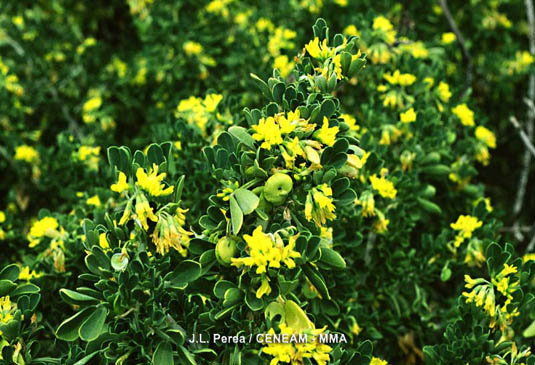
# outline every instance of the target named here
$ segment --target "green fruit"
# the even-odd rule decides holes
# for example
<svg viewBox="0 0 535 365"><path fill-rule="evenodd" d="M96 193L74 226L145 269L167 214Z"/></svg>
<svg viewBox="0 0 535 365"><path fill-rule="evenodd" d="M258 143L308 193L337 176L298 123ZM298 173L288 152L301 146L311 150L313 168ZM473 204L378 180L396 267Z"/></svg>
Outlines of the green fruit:
<svg viewBox="0 0 535 365"><path fill-rule="evenodd" d="M260 195L260 199L259 204L257 208L258 209L266 213L271 211L273 207L273 205L266 200L264 195L263 190Z"/></svg>
<svg viewBox="0 0 535 365"><path fill-rule="evenodd" d="M236 242L232 239L228 237L223 237L216 243L215 253L217 261L224 266L230 266L231 262L231 258L235 256L237 252Z"/></svg>
<svg viewBox="0 0 535 365"><path fill-rule="evenodd" d="M419 204L422 208L424 210L427 212L437 214L441 214L442 212L441 208L436 204L428 200L421 198L417 198L417 200Z"/></svg>
<svg viewBox="0 0 535 365"><path fill-rule="evenodd" d="M321 257L319 261L333 268L338 269L345 269L346 265L345 261L339 253L334 250L330 248L324 247L322 247L321 249L320 247Z"/></svg>
<svg viewBox="0 0 535 365"><path fill-rule="evenodd" d="M276 173L267 180L264 189L264 196L267 201L275 205L280 205L284 203L288 195L292 190L293 186L293 182L290 176L286 174L280 173Z"/></svg>
<svg viewBox="0 0 535 365"><path fill-rule="evenodd" d="M426 186L423 191L421 191L420 195L425 198L429 198L435 196L436 192L436 188L434 186L430 185L426 185Z"/></svg>
<svg viewBox="0 0 535 365"><path fill-rule="evenodd" d="M422 173L430 175L437 175L435 176L445 175L451 172L451 168L448 166L440 164L436 164L438 165L433 165L422 168L421 171Z"/></svg>

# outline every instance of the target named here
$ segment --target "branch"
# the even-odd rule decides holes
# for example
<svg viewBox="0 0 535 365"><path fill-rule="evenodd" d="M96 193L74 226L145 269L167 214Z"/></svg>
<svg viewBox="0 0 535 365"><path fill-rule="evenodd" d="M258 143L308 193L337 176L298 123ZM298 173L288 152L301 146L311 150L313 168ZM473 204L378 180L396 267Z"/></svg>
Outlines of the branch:
<svg viewBox="0 0 535 365"><path fill-rule="evenodd" d="M515 116L510 116L510 121L513 125L519 132L519 134L527 150L528 151L535 156L535 146L532 144L528 135L522 128Z"/></svg>
<svg viewBox="0 0 535 365"><path fill-rule="evenodd" d="M522 165L523 165L519 181L515 203L513 209L513 215L518 216L522 209L528 181L531 162L531 155L533 152L533 145L530 143L534 136L534 130L535 110L534 106L535 96L535 74L531 71L529 79L529 83L527 97L525 101L528 107L526 128L528 133L521 132L521 137L526 147L523 157ZM535 55L535 15L532 0L524 0L529 28L529 34L528 32L530 54Z"/></svg>
<svg viewBox="0 0 535 365"><path fill-rule="evenodd" d="M535 247L535 233L533 237L531 240L528 245L526 249L526 252L532 252Z"/></svg>
<svg viewBox="0 0 535 365"><path fill-rule="evenodd" d="M465 40L462 34L456 24L454 19L450 12L447 4L447 0L439 0L440 5L445 16L453 33L455 34L462 52L463 62L465 66L466 79L465 80L465 88L461 96L464 97L471 86L472 82L472 59L470 54L467 49Z"/></svg>
<svg viewBox="0 0 535 365"><path fill-rule="evenodd" d="M71 116L67 107L64 103L61 108L64 118L68 121L69 125L69 129L74 135L78 140L82 140L84 136L81 132L75 119ZM49 86L51 92L53 97L56 102L60 103L59 97L57 92L55 88L53 86Z"/></svg>

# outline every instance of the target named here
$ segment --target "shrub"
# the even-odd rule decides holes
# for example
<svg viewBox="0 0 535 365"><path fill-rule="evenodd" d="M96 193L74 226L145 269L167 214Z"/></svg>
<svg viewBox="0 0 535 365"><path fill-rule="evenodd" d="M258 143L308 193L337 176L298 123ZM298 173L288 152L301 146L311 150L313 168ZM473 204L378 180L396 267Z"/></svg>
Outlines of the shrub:
<svg viewBox="0 0 535 365"><path fill-rule="evenodd" d="M277 4L264 5L261 12L246 2L213 1L205 4L163 1L156 5L149 1L128 1L129 16L123 3L97 4L94 10L73 0L24 6L8 3L0 24L8 29L3 38L11 52L0 64L3 84L0 102L7 110L0 152L6 156L0 229L3 251L0 279L0 358L19 364L33 363L276 364L374 364L535 363L528 346L533 334L533 256L518 256L499 232L503 224L478 177L478 169L490 163L490 153L497 145L492 125L487 124L459 73L448 75L456 55L448 55L452 34L430 41L401 37L389 19L377 13L333 16L332 23L342 31L333 35L323 17L315 21L311 38L300 25L310 23L310 13L336 14L347 2L306 1L287 5L297 13L277 23ZM480 4L487 28L506 23L496 7ZM506 79L527 71L521 53L499 77ZM269 339L306 333L309 343L277 343ZM232 23L228 36L216 31ZM16 62L21 56L30 60L25 66ZM37 118L42 125L27 132ZM216 334L235 337L216 341ZM41 44L34 40L50 31Z"/></svg>

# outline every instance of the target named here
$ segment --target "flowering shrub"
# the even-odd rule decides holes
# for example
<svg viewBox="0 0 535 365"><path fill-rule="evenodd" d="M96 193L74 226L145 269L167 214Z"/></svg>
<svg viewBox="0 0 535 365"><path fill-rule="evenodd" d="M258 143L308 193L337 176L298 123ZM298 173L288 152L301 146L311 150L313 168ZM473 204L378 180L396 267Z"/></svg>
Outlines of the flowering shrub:
<svg viewBox="0 0 535 365"><path fill-rule="evenodd" d="M0 105L5 112L0 117L0 166L4 172L0 187L0 357L6 363L27 364L420 364L535 364L529 345L535 334L535 257L515 237L502 235L511 196L503 192L510 182L494 182L487 169L506 171L507 156L498 152L506 126L500 121L519 102L511 97L532 70L533 56L520 45L519 34L504 11L519 17L523 8L517 1L457 4L454 19L471 37L469 80L466 54L455 48L461 41L442 18L445 10L437 5L429 14L421 12L422 1L384 7L376 2L321 1L309 0L262 4L222 0L204 1L132 0L89 5L73 0L31 3L6 2L0 22ZM528 219L534 202L527 200L517 219ZM472 9L478 22L476 29L462 11ZM495 44L497 31L504 39Z"/></svg>

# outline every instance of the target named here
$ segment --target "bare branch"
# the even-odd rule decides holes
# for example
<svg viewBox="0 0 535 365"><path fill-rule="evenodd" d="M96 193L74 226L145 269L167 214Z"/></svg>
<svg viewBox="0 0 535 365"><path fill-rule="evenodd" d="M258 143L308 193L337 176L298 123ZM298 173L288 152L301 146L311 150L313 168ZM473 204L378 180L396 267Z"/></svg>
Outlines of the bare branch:
<svg viewBox="0 0 535 365"><path fill-rule="evenodd" d="M456 36L459 45L461 49L466 76L465 81L465 88L462 95L464 97L472 84L472 59L470 54L466 46L466 42L462 34L457 26L449 9L447 4L447 0L439 0L440 5L445 16L449 24L451 29Z"/></svg>
<svg viewBox="0 0 535 365"><path fill-rule="evenodd" d="M505 226L500 228L499 231L502 232L513 232L516 230L518 230L522 232L529 232L533 229L535 229L535 226L531 226L525 225L524 226L512 227Z"/></svg>
<svg viewBox="0 0 535 365"><path fill-rule="evenodd" d="M532 144L528 135L522 128L515 116L510 116L510 121L513 125L519 132L519 134L525 146L530 153L534 156L535 156L535 146Z"/></svg>
<svg viewBox="0 0 535 365"><path fill-rule="evenodd" d="M526 249L526 252L532 252L535 247L535 233L533 237L531 240L528 245Z"/></svg>

